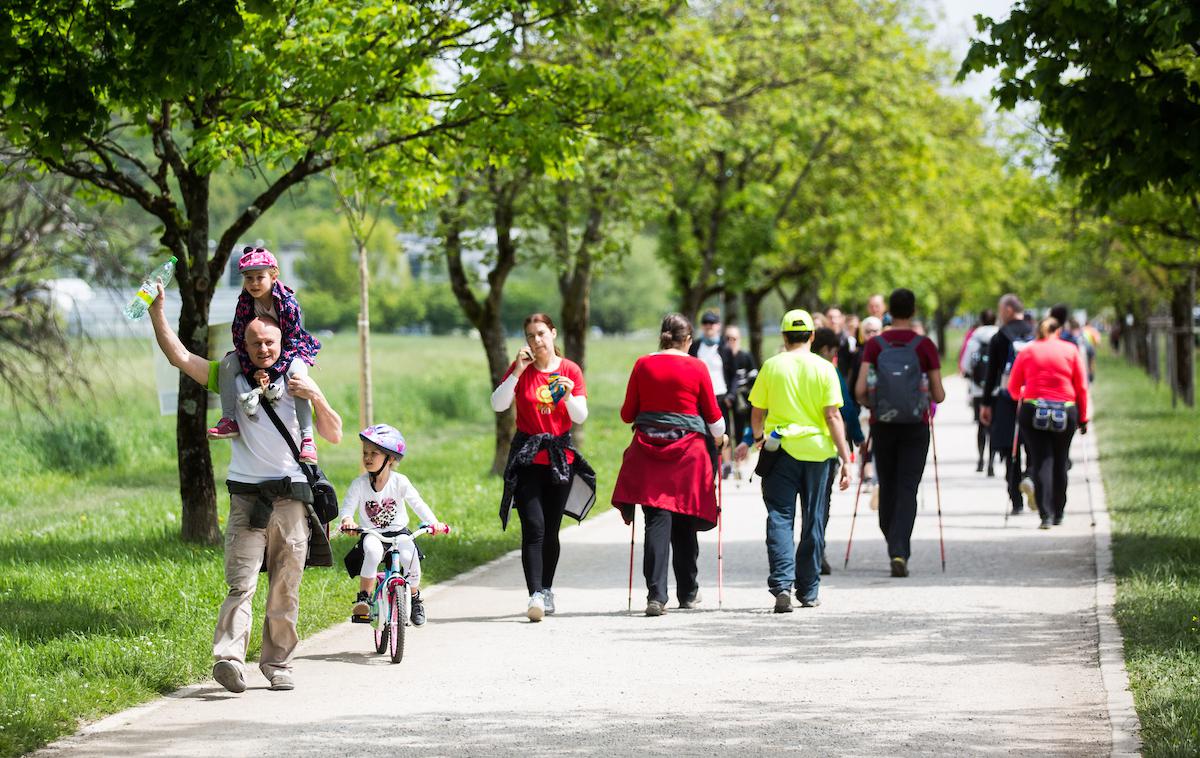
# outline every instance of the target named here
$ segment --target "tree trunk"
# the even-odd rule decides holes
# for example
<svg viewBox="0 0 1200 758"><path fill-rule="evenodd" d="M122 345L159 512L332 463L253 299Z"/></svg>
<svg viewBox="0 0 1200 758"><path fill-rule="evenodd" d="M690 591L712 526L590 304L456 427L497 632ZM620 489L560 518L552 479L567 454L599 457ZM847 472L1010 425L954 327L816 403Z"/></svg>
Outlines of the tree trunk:
<svg viewBox="0 0 1200 758"><path fill-rule="evenodd" d="M488 198L492 204L492 217L497 236L497 252L495 264L487 276L489 288L487 295L482 301L476 296L462 261L462 213L468 200L469 190L461 188L453 208L444 208L441 214L445 250L451 287L462 310L479 333L487 357L491 387L498 386L509 364L501 316L503 289L509 274L516 264L516 249L512 234L515 198L524 182L520 177L503 183L492 169L487 176ZM503 474L516 424L512 407L495 416L495 449L490 471L495 474Z"/></svg>
<svg viewBox="0 0 1200 758"><path fill-rule="evenodd" d="M744 300L748 333L748 343L756 364L761 366L764 358L763 351L763 344L761 305L769 290L763 291L749 291L744 294Z"/></svg>
<svg viewBox="0 0 1200 758"><path fill-rule="evenodd" d="M1193 331L1193 310L1195 303L1196 274L1194 269L1179 283L1172 288L1171 310L1173 327L1171 348L1174 354L1174 370L1173 385L1178 388L1184 403L1191 408L1195 404L1195 343Z"/></svg>
<svg viewBox="0 0 1200 758"><path fill-rule="evenodd" d="M216 504L216 494L210 449L206 436L208 393L206 389L181 372L179 379L176 424L176 439L182 512L181 521L181 536L185 541L206 544L220 544L221 537ZM199 355L208 356L208 312L212 292L202 293L197 286L192 297L186 299L178 326L179 337L188 350ZM188 299L195 303L195 308L187 308Z"/></svg>
<svg viewBox="0 0 1200 758"><path fill-rule="evenodd" d="M360 353L360 429L373 425L373 393L370 351L369 283L368 258L364 239L357 242L360 286L360 312L358 320L358 330Z"/></svg>
<svg viewBox="0 0 1200 758"><path fill-rule="evenodd" d="M724 323L728 325L738 325L740 318L739 298L736 292L726 289L722 294L723 311L722 316Z"/></svg>
<svg viewBox="0 0 1200 758"><path fill-rule="evenodd" d="M947 338L946 334L949 321L957 310L960 302L960 298L953 298L942 305L942 300L939 296L939 304L934 313L934 326L936 333L937 348L940 356L945 358L947 349Z"/></svg>

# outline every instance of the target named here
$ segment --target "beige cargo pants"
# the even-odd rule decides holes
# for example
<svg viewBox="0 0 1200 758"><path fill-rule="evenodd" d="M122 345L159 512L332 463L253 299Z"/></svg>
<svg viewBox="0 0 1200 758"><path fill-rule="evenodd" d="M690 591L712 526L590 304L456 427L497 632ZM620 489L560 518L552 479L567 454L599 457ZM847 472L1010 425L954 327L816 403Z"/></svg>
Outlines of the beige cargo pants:
<svg viewBox="0 0 1200 758"><path fill-rule="evenodd" d="M306 506L297 500L276 499L266 529L250 528L250 515L255 500L253 496L233 494L226 528L224 570L229 593L220 608L214 634L213 653L215 659L232 661L244 671L246 654L252 623L252 602L262 564L266 560L268 585L259 668L268 681L276 671L290 671L292 656L298 642L296 627L299 605L299 590L306 559L310 533Z"/></svg>

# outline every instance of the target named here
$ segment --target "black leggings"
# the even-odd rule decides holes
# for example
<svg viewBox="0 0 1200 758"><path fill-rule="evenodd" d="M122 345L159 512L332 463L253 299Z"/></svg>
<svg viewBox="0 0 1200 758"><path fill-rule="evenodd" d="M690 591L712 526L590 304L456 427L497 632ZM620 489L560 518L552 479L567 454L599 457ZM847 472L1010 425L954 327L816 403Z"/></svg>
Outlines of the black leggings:
<svg viewBox="0 0 1200 758"><path fill-rule="evenodd" d="M560 484L555 481L548 465L534 464L518 468L515 495L515 503L522 527L522 562L528 591L531 595L552 585L560 554L559 532L570 487L570 481Z"/></svg>
<svg viewBox="0 0 1200 758"><path fill-rule="evenodd" d="M656 600L665 604L668 599L667 581L669 558L675 574L677 595L681 604L694 599L698 590L698 544L696 519L656 507L642 506L645 520L644 574L648 588L647 601Z"/></svg>
<svg viewBox="0 0 1200 758"><path fill-rule="evenodd" d="M1033 429L1032 423L1035 407L1032 403L1022 403L1019 415L1021 433L1028 449L1036 500L1041 518L1061 520L1065 509L1067 495L1069 451L1073 436L1078 424L1078 411L1076 407L1067 407L1067 425L1064 432Z"/></svg>

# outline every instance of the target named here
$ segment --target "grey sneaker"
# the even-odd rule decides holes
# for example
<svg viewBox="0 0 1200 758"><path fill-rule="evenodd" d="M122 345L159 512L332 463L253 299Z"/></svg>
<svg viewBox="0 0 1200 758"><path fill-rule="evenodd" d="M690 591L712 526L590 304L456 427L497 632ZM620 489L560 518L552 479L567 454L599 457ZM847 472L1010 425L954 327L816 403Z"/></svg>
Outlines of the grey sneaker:
<svg viewBox="0 0 1200 758"><path fill-rule="evenodd" d="M532 622L539 622L543 619L546 610L545 605L544 598L541 592L536 592L529 597L527 609L527 618Z"/></svg>
<svg viewBox="0 0 1200 758"><path fill-rule="evenodd" d="M222 660L215 663L212 672L213 678L227 690L234 693L243 693L246 689L246 684L241 669L233 661Z"/></svg>
<svg viewBox="0 0 1200 758"><path fill-rule="evenodd" d="M810 608L820 606L821 602L819 598L805 599L799 597L799 603L802 608Z"/></svg>
<svg viewBox="0 0 1200 758"><path fill-rule="evenodd" d="M553 591L549 588L544 588L541 592L543 600L545 615L553 615L556 611Z"/></svg>
<svg viewBox="0 0 1200 758"><path fill-rule="evenodd" d="M667 611L666 607L664 603L656 600L649 600L645 610L645 616L654 617L664 615Z"/></svg>
<svg viewBox="0 0 1200 758"><path fill-rule="evenodd" d="M775 596L774 613L791 613L793 610L790 592L786 591L782 591Z"/></svg>
<svg viewBox="0 0 1200 758"><path fill-rule="evenodd" d="M271 676L269 689L275 691L289 691L295 689L294 680L291 672L287 671L277 671Z"/></svg>
<svg viewBox="0 0 1200 758"><path fill-rule="evenodd" d="M702 598L701 594L698 590L690 599L680 601L679 608L682 609L695 609L699 608L702 602Z"/></svg>

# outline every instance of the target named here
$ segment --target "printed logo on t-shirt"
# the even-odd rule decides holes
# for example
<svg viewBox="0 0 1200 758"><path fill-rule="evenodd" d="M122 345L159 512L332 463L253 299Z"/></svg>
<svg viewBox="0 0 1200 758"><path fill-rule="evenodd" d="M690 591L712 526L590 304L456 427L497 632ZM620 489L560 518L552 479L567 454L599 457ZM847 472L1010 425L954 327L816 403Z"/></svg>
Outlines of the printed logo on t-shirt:
<svg viewBox="0 0 1200 758"><path fill-rule="evenodd" d="M397 503L393 498L387 497L380 502L372 500L366 501L365 506L366 513L376 528L383 528L393 523L395 519L397 511Z"/></svg>
<svg viewBox="0 0 1200 758"><path fill-rule="evenodd" d="M547 383L537 386L535 390L536 407L539 414L546 415L553 413L555 402L550 384L550 379L547 377Z"/></svg>

